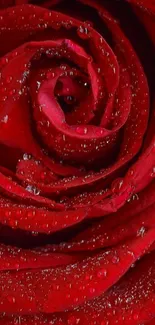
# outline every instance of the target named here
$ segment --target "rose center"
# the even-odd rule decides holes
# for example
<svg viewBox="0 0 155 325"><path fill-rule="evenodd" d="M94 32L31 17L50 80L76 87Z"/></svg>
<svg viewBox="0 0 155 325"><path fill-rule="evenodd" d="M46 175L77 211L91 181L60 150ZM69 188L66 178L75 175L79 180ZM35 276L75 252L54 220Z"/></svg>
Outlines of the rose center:
<svg viewBox="0 0 155 325"><path fill-rule="evenodd" d="M85 100L88 95L88 94L90 87L88 82L86 79L84 80L81 78L75 79L73 78L73 74L71 79L71 77L60 78L57 83L55 87L54 93L57 100L66 117L66 121L68 118L68 124L69 122L69 113L74 112L78 109L79 105Z"/></svg>

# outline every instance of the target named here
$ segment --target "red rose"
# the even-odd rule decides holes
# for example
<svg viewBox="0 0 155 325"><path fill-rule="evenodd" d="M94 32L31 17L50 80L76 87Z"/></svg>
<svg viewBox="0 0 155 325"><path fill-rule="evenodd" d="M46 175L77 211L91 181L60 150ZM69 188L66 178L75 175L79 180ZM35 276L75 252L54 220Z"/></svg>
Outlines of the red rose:
<svg viewBox="0 0 155 325"><path fill-rule="evenodd" d="M53 6L57 4L63 0L45 0L47 1L41 0L36 0L32 1L28 0L0 0L0 8L8 8L6 7L18 5L27 4L31 3L39 5L43 5L43 6L48 8Z"/></svg>
<svg viewBox="0 0 155 325"><path fill-rule="evenodd" d="M154 324L155 310L155 220L154 214L155 204L155 115L154 94L155 70L154 66L155 48L155 4L153 0L113 0L31 1L25 0L1 1L0 20L0 147L1 162L0 167L0 234L1 238L0 251L0 324L45 325L129 325Z"/></svg>

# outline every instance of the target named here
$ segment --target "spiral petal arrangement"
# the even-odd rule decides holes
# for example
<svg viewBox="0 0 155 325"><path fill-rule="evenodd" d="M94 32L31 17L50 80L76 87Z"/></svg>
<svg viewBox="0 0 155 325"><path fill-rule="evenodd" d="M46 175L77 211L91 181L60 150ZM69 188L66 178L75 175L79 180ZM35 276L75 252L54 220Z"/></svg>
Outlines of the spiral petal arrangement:
<svg viewBox="0 0 155 325"><path fill-rule="evenodd" d="M0 176L0 324L45 325L131 325L154 324L155 310L155 219L154 215L155 201L155 136L154 127L155 119L154 90L155 24L155 4L153 0L96 1L92 0L57 0L39 1L18 0L0 2Z"/></svg>

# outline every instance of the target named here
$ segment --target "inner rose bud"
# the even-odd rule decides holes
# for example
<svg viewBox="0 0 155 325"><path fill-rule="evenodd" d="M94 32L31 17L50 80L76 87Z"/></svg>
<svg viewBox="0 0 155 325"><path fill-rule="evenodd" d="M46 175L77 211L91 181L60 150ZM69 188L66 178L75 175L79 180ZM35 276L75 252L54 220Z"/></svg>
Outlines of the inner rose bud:
<svg viewBox="0 0 155 325"><path fill-rule="evenodd" d="M5 2L0 0L0 175L0 325L42 325L131 325L150 324L155 317L155 273L154 269L155 229L154 211L155 207L155 145L154 126L155 122L154 101L154 25L155 7L153 1L137 0L110 1L80 0L18 0Z"/></svg>
<svg viewBox="0 0 155 325"><path fill-rule="evenodd" d="M112 148L116 142L116 134L106 137L101 127L93 126L95 116L95 112L101 110L101 101L103 105L104 94L100 76L97 72L96 66L92 62L92 58L78 45L68 40L59 40L56 42L44 44L46 47L41 49L43 55L43 50L49 59L48 61L45 57L39 59L37 52L38 64L43 65L43 68L38 70L35 65L30 82L30 90L33 101L34 115L37 125L38 130L51 152L54 151L60 156L65 159L73 159L83 163L87 156L90 162L98 157L105 156L107 160ZM78 103L74 109L67 113L63 109L59 103L58 97L64 97L64 102L68 101L70 104L70 95L72 103L72 98L75 98ZM62 65L61 60L68 60L68 65ZM51 45L50 49L46 48ZM78 67L78 62L81 65Z"/></svg>

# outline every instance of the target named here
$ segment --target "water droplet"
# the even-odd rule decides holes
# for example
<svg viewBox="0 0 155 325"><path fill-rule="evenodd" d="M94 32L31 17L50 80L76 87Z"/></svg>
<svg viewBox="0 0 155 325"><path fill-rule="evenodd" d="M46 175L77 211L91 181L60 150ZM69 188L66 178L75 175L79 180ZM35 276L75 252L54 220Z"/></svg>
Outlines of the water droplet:
<svg viewBox="0 0 155 325"><path fill-rule="evenodd" d="M45 20L48 20L51 15L51 12L45 12L44 17Z"/></svg>
<svg viewBox="0 0 155 325"><path fill-rule="evenodd" d="M75 98L73 96L67 95L69 96L65 96L64 99L66 103L70 105L74 103L75 102Z"/></svg>
<svg viewBox="0 0 155 325"><path fill-rule="evenodd" d="M8 58L4 57L1 59L1 62L4 66L7 62L8 64Z"/></svg>
<svg viewBox="0 0 155 325"><path fill-rule="evenodd" d="M135 268L135 264L134 262L131 266L131 268Z"/></svg>
<svg viewBox="0 0 155 325"><path fill-rule="evenodd" d="M38 91L41 86L41 82L37 81L36 84L37 82L37 89Z"/></svg>
<svg viewBox="0 0 155 325"><path fill-rule="evenodd" d="M8 76L6 79L6 81L8 84L12 81L13 77L12 76Z"/></svg>
<svg viewBox="0 0 155 325"><path fill-rule="evenodd" d="M73 300L75 304L76 303L77 304L79 300L78 296L77 298L76 296Z"/></svg>
<svg viewBox="0 0 155 325"><path fill-rule="evenodd" d="M86 127L84 127L78 126L76 129L76 131L77 133L82 135L87 134L88 130Z"/></svg>
<svg viewBox="0 0 155 325"><path fill-rule="evenodd" d="M143 225L137 232L137 236L143 237L146 231L146 229Z"/></svg>
<svg viewBox="0 0 155 325"><path fill-rule="evenodd" d="M9 91L9 95L11 95L11 96L16 93L16 89L12 89Z"/></svg>
<svg viewBox="0 0 155 325"><path fill-rule="evenodd" d="M84 87L88 87L88 82L84 82Z"/></svg>
<svg viewBox="0 0 155 325"><path fill-rule="evenodd" d="M49 79L54 78L55 77L55 73L53 72L47 72L46 74L46 78Z"/></svg>
<svg viewBox="0 0 155 325"><path fill-rule="evenodd" d="M44 170L43 172L40 173L40 177L42 181L43 180L46 178L47 174Z"/></svg>
<svg viewBox="0 0 155 325"><path fill-rule="evenodd" d="M71 297L69 293L67 295L66 293L66 298L69 299Z"/></svg>
<svg viewBox="0 0 155 325"><path fill-rule="evenodd" d="M21 325L22 323L21 324L22 319L21 321L21 316L17 316L19 317L15 319L14 324L15 325Z"/></svg>
<svg viewBox="0 0 155 325"><path fill-rule="evenodd" d="M127 201L128 203L135 200L139 200L139 197L137 193L133 194Z"/></svg>
<svg viewBox="0 0 155 325"><path fill-rule="evenodd" d="M72 27L72 23L73 24L71 20L67 21L63 21L62 23L64 27L68 30Z"/></svg>
<svg viewBox="0 0 155 325"><path fill-rule="evenodd" d="M98 136L102 136L104 132L104 130L103 129L100 129L96 130L96 135Z"/></svg>
<svg viewBox="0 0 155 325"><path fill-rule="evenodd" d="M5 97L2 97L2 101L5 102L6 101L8 97L7 96L3 96Z"/></svg>
<svg viewBox="0 0 155 325"><path fill-rule="evenodd" d="M9 210L5 211L5 215L6 217L11 216L11 211L7 211Z"/></svg>
<svg viewBox="0 0 155 325"><path fill-rule="evenodd" d="M133 176L134 172L133 168L132 170L131 168L128 172L129 175Z"/></svg>
<svg viewBox="0 0 155 325"><path fill-rule="evenodd" d="M112 261L113 265L114 264L120 263L118 262L120 261L118 256L114 255L116 256L113 256Z"/></svg>
<svg viewBox="0 0 155 325"><path fill-rule="evenodd" d="M88 27L89 26L81 26L83 25L79 26L77 30L77 34L78 34L80 38L85 39L89 38L90 34L89 36L90 33Z"/></svg>
<svg viewBox="0 0 155 325"><path fill-rule="evenodd" d="M16 211L16 215L18 216L22 214L22 209L21 211L20 209Z"/></svg>
<svg viewBox="0 0 155 325"><path fill-rule="evenodd" d="M90 288L89 290L91 294L95 293L95 288Z"/></svg>
<svg viewBox="0 0 155 325"><path fill-rule="evenodd" d="M27 191L34 194L35 195L39 195L40 194L40 190L35 187L36 186L28 185L26 188Z"/></svg>
<svg viewBox="0 0 155 325"><path fill-rule="evenodd" d="M134 320L138 320L139 319L139 315L138 314L134 314L133 317Z"/></svg>
<svg viewBox="0 0 155 325"><path fill-rule="evenodd" d="M53 29L58 30L61 28L61 23L59 22L53 22L52 25Z"/></svg>
<svg viewBox="0 0 155 325"><path fill-rule="evenodd" d="M62 137L64 142L65 140L66 142L66 137L64 133Z"/></svg>
<svg viewBox="0 0 155 325"><path fill-rule="evenodd" d="M45 230L49 228L49 224L43 224L42 228L43 226L43 230L44 228Z"/></svg>
<svg viewBox="0 0 155 325"><path fill-rule="evenodd" d="M87 134L88 130L86 127L85 127L83 131L84 131L84 134Z"/></svg>
<svg viewBox="0 0 155 325"><path fill-rule="evenodd" d="M107 275L107 270L103 268L104 269L99 270L97 274L97 277L100 278L108 276Z"/></svg>
<svg viewBox="0 0 155 325"><path fill-rule="evenodd" d="M31 160L32 156L30 154L24 153L23 158L23 160L27 161L25 160Z"/></svg>
<svg viewBox="0 0 155 325"><path fill-rule="evenodd" d="M61 64L60 67L60 69L65 70L67 69L67 65L63 64Z"/></svg>
<svg viewBox="0 0 155 325"><path fill-rule="evenodd" d="M5 115L1 120L1 122L6 123L8 122L8 115Z"/></svg>
<svg viewBox="0 0 155 325"><path fill-rule="evenodd" d="M151 177L155 177L155 168L154 166L151 173Z"/></svg>
<svg viewBox="0 0 155 325"><path fill-rule="evenodd" d="M16 300L15 297L11 296L8 296L8 301L11 303L15 303Z"/></svg>
<svg viewBox="0 0 155 325"><path fill-rule="evenodd" d="M87 281L91 279L93 277L90 275L86 274L85 279Z"/></svg>
<svg viewBox="0 0 155 325"><path fill-rule="evenodd" d="M112 192L117 193L119 193L122 187L124 182L122 178L121 180L120 178L116 180L112 183Z"/></svg>
<svg viewBox="0 0 155 325"><path fill-rule="evenodd" d="M18 225L18 221L14 219L11 219L9 222L9 223L12 228L16 228Z"/></svg>

